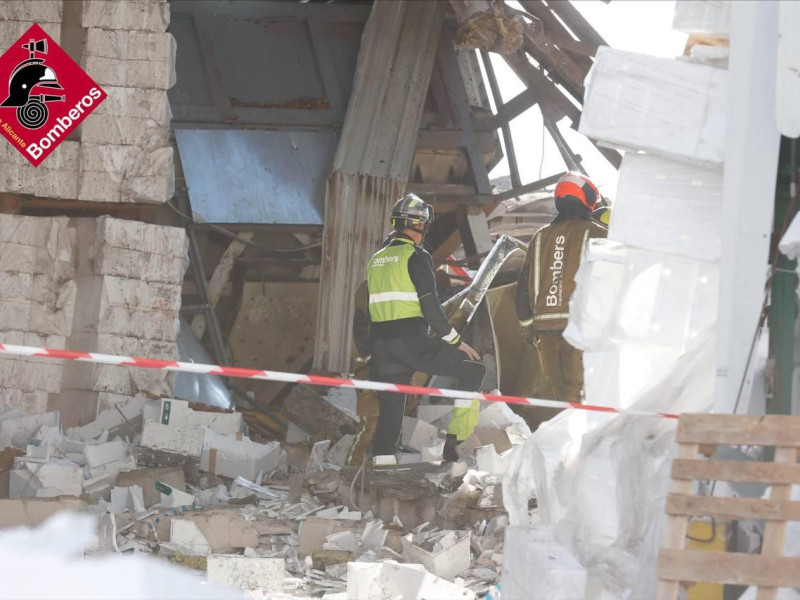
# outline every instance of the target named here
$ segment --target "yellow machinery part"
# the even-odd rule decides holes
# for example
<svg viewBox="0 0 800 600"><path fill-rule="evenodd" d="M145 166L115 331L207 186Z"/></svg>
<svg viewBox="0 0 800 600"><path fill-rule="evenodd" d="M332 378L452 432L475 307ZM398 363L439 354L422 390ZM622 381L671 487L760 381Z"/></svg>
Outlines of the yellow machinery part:
<svg viewBox="0 0 800 600"><path fill-rule="evenodd" d="M717 519L714 527L710 519L689 521L689 549L719 552L726 552L726 541L727 523ZM698 583L687 590L687 600L723 600L723 584ZM710 540L708 541L698 541L696 540Z"/></svg>

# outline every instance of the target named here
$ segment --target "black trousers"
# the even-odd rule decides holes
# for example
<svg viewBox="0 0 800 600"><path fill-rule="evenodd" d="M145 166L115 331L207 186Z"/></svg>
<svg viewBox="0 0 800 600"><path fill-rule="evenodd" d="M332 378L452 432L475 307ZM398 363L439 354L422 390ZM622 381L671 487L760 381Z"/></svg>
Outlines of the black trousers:
<svg viewBox="0 0 800 600"><path fill-rule="evenodd" d="M420 334L414 336L388 340L372 339L371 377L375 380L388 383L409 384L415 371L434 375L449 376L457 379L455 389L467 391L478 391L485 375L486 369L482 362L470 360L464 352L438 338ZM380 414L373 443L373 456L394 454L400 441L406 398L404 394L385 392L377 392Z"/></svg>

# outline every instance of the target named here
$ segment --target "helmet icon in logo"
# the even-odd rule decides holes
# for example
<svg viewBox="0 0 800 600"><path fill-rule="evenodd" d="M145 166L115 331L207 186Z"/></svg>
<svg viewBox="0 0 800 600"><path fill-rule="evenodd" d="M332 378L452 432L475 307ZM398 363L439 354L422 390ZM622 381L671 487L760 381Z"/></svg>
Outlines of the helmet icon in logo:
<svg viewBox="0 0 800 600"><path fill-rule="evenodd" d="M33 94L34 88L40 92L42 87L57 90L63 90L57 79L55 71L50 67L44 64L44 58L36 58L36 53L47 54L47 41L30 39L28 44L21 45L30 52L29 58L18 65L12 73L9 82L9 95L0 105L0 107L17 107L17 117L21 125L29 129L38 129L46 123L49 113L46 103L66 100L64 95Z"/></svg>

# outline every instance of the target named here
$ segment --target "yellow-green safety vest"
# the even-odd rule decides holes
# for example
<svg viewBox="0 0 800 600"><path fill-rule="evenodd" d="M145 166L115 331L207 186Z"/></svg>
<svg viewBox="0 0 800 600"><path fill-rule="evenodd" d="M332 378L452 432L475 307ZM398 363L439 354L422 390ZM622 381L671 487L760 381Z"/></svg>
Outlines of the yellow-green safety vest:
<svg viewBox="0 0 800 600"><path fill-rule="evenodd" d="M383 248L373 255L367 266L367 283L369 294L369 311L372 322L384 322L423 316L416 289L409 274L408 261L417 252L412 241L398 238L392 243Z"/></svg>

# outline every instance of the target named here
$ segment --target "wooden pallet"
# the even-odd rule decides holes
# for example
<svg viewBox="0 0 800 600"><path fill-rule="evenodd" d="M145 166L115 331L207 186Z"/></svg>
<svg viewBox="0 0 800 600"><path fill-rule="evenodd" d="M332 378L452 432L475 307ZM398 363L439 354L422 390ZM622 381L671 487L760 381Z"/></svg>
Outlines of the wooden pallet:
<svg viewBox="0 0 800 600"><path fill-rule="evenodd" d="M678 452L672 466L673 487L666 500L667 523L664 543L659 555L658 570L658 600L676 600L681 582L744 585L758 586L757 599L775 599L778 587L800 587L800 557L783 557L787 521L800 521L800 502L790 502L791 484L800 484L800 465L797 461L800 447L800 417L782 416L689 414L681 416L677 431ZM760 555L692 550L685 549L690 518L696 516L735 520L760 519L767 521ZM706 497L693 494L693 482L699 480L762 483L772 485L770 499ZM774 462L743 462L714 460L716 445L750 445L774 447Z"/></svg>

